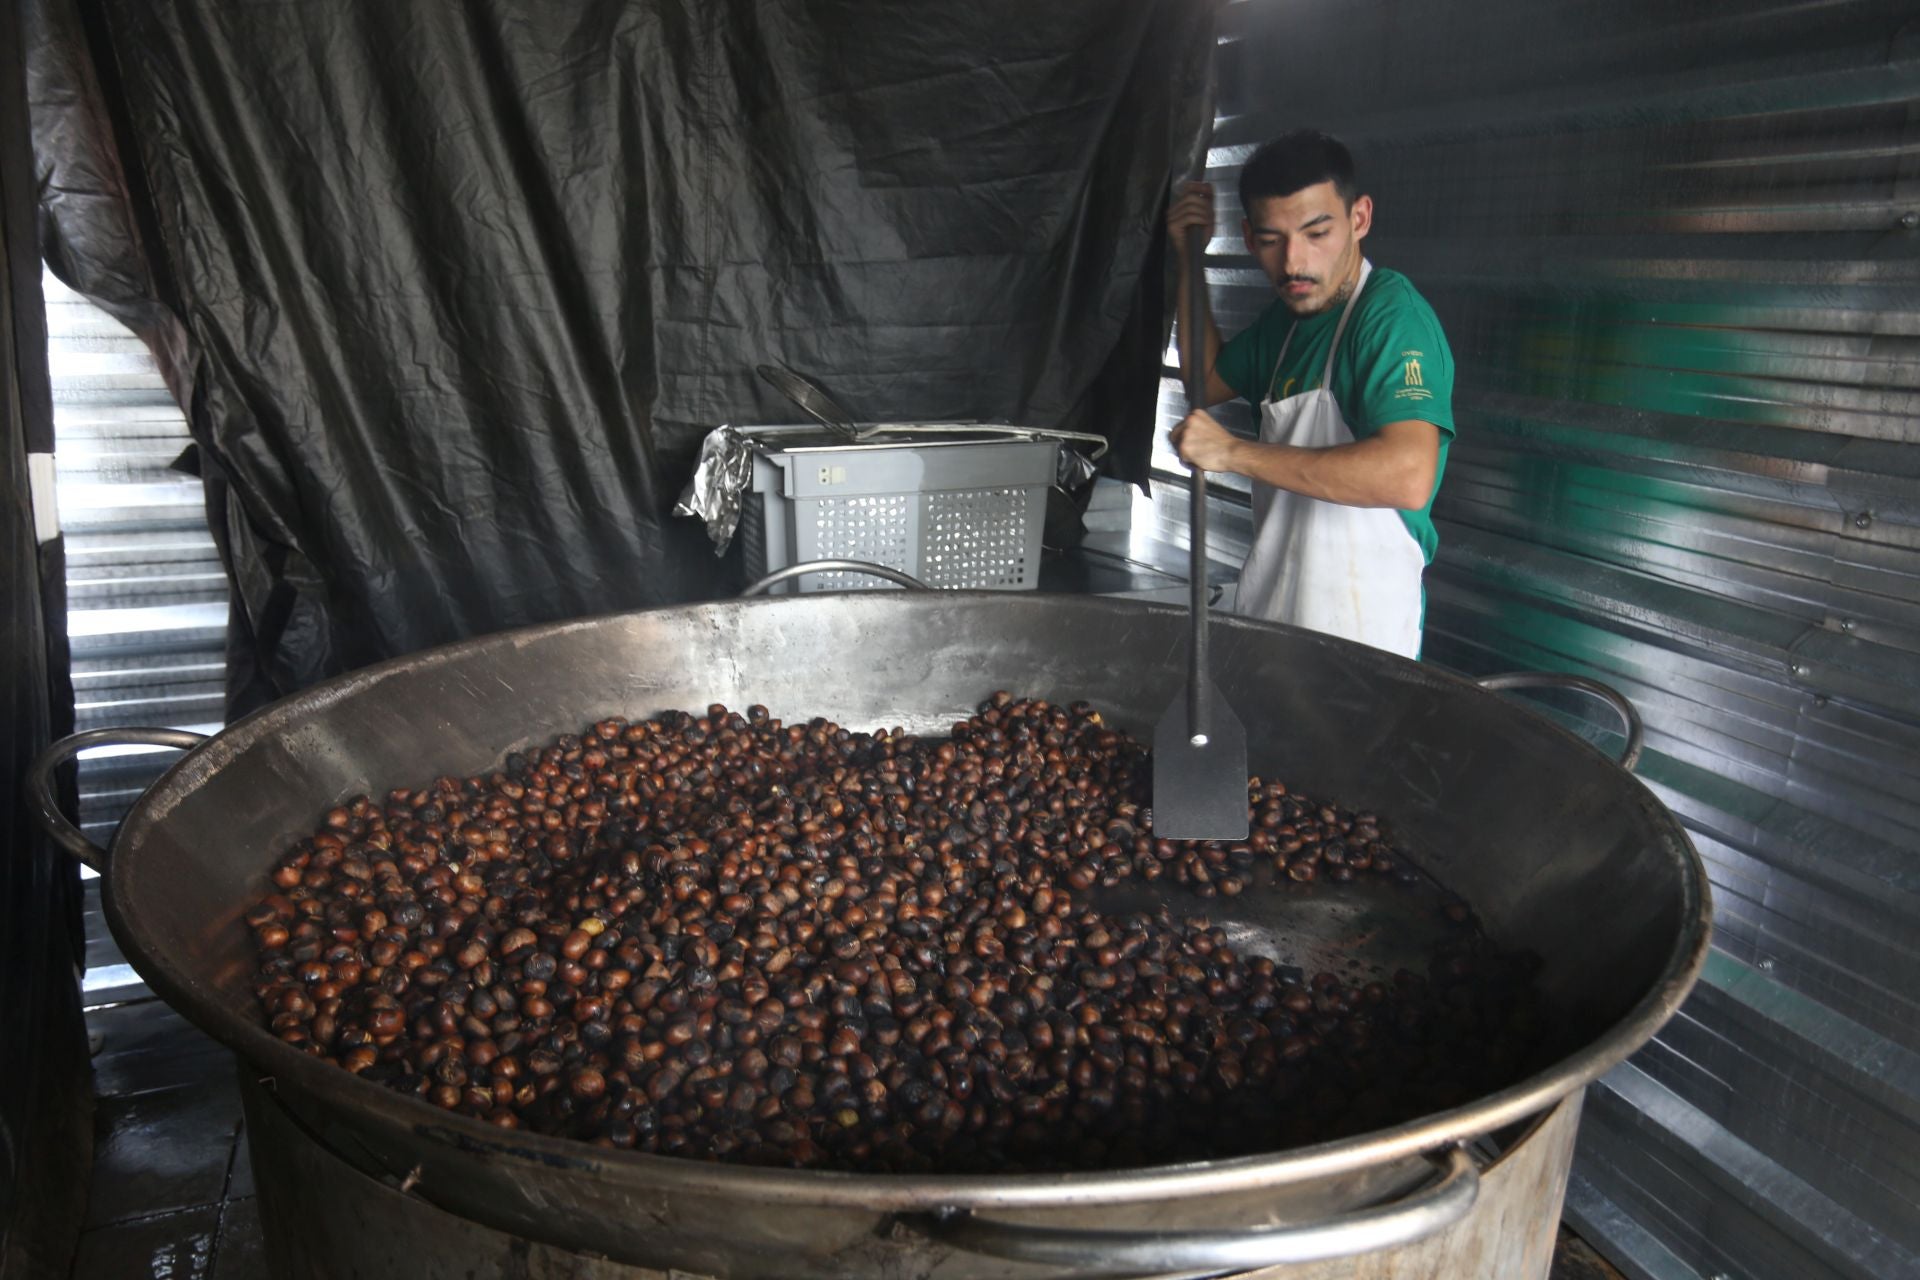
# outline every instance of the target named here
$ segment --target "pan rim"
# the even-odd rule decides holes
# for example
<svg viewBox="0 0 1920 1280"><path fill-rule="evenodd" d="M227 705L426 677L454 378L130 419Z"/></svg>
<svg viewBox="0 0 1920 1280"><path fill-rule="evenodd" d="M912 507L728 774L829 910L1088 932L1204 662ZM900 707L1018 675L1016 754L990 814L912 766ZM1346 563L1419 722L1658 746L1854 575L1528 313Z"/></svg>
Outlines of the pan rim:
<svg viewBox="0 0 1920 1280"><path fill-rule="evenodd" d="M1710 942L1711 905L1704 864L1678 819L1639 780L1624 770L1638 825L1653 835L1659 854L1678 863L1678 933L1653 983L1605 1032L1540 1072L1468 1104L1348 1138L1271 1153L1098 1172L995 1174L887 1174L763 1168L597 1147L579 1140L500 1128L347 1074L337 1066L293 1048L228 1006L224 995L157 950L122 901L142 843L173 807L251 744L319 710L434 660L495 648L520 648L547 638L633 616L766 609L798 611L823 600L845 610L849 596L810 595L666 606L512 629L424 650L336 677L253 712L183 755L136 801L112 844L103 898L110 926L130 962L161 998L256 1070L328 1106L347 1108L458 1151L624 1186L744 1197L765 1204L913 1211L931 1209L1045 1209L1189 1199L1308 1183L1413 1158L1532 1117L1602 1075L1644 1045L1678 1009L1703 968ZM1279 624L1225 615L1214 619L1222 631L1281 632L1300 642L1343 647L1349 660L1390 664L1395 674L1469 697L1492 699L1618 771L1620 767L1584 739L1452 674L1343 640ZM1184 619L1183 607L1090 596L946 591L937 593L855 592L859 608L897 610L989 602L997 609L1046 606Z"/></svg>

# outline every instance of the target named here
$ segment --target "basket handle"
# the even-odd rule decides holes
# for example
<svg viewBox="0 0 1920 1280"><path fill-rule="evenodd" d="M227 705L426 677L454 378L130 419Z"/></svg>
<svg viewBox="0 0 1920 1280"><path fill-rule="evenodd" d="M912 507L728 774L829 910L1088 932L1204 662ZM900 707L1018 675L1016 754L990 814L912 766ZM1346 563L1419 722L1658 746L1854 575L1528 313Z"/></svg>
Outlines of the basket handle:
<svg viewBox="0 0 1920 1280"><path fill-rule="evenodd" d="M1109 452L1110 444L1106 437L1095 434L1054 428L971 422L949 423L878 424L874 429L898 435L967 435L1030 440L1049 439L1090 449L1086 456L1090 462L1097 462Z"/></svg>
<svg viewBox="0 0 1920 1280"><path fill-rule="evenodd" d="M763 594L772 587L786 581L816 572L853 572L886 579L912 590L933 590L926 583L899 570L873 563L847 559L822 559L797 563L768 574L746 587L740 594L740 598L749 598Z"/></svg>

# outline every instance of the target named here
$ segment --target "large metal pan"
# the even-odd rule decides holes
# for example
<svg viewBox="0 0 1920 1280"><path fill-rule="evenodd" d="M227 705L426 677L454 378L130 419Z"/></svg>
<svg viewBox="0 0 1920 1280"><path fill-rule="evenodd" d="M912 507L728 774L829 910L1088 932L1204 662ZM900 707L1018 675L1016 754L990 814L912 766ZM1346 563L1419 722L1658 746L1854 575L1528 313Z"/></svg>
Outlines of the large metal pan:
<svg viewBox="0 0 1920 1280"><path fill-rule="evenodd" d="M1302 792L1379 813L1414 861L1466 898L1496 942L1540 954L1542 983L1568 1019L1568 1052L1549 1068L1472 1104L1351 1139L1255 1157L1095 1174L889 1177L756 1169L621 1152L493 1128L368 1083L283 1045L260 1025L247 987L255 958L242 917L277 853L341 800L442 773L489 771L507 754L610 714L639 717L665 708L766 703L777 716L829 715L848 725L940 733L995 688L1096 702L1119 727L1144 735L1181 683L1185 612L1135 601L990 593L869 592L667 608L518 630L407 657L334 680L256 713L189 751L133 808L103 862L107 918L126 956L159 994L252 1065L296 1123L366 1172L398 1179L439 1208L536 1240L621 1261L730 1277L1109 1275L1227 1270L1380 1248L1436 1229L1472 1204L1475 1168L1460 1145L1536 1115L1628 1056L1673 1013L1696 977L1707 947L1708 905L1701 864L1678 823L1625 769L1573 735L1469 682L1351 642L1228 616L1216 623L1215 677L1247 723L1251 769ZM1297 895L1247 893L1213 917L1274 948L1310 951L1340 919Z"/></svg>

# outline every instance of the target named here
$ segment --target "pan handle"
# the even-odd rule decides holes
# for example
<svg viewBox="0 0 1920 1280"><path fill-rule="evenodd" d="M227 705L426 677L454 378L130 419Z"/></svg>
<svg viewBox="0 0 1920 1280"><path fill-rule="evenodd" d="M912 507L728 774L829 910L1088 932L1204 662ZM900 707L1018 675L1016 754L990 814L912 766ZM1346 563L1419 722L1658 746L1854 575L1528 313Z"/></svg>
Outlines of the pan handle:
<svg viewBox="0 0 1920 1280"><path fill-rule="evenodd" d="M1402 1199L1319 1223L1240 1229L1182 1231L1160 1230L1096 1230L995 1222L958 1210L938 1211L923 1228L943 1243L972 1252L1020 1262L1057 1267L1080 1280L1176 1274L1209 1275L1346 1257L1413 1243L1458 1222L1472 1207L1480 1190L1478 1168L1464 1148L1454 1145L1428 1155L1441 1172L1439 1178Z"/></svg>
<svg viewBox="0 0 1920 1280"><path fill-rule="evenodd" d="M1634 770L1642 753L1644 730L1641 718L1631 702L1611 686L1583 676L1565 673L1518 671L1485 676L1474 681L1482 688L1492 690L1531 688L1563 688L1584 692L1609 704L1619 716L1623 724L1625 745L1617 762L1628 771Z"/></svg>
<svg viewBox="0 0 1920 1280"><path fill-rule="evenodd" d="M81 732L54 741L34 758L26 773L24 785L36 822L58 846L96 872L105 873L110 852L91 841L61 812L55 797L54 771L84 750L103 745L144 745L188 749L206 740L205 735L177 729L128 727L95 729Z"/></svg>
<svg viewBox="0 0 1920 1280"><path fill-rule="evenodd" d="M931 590L928 584L899 570L873 563L847 559L822 559L797 563L771 573L751 584L740 593L741 599L763 594L771 587L792 579L816 572L855 572L885 579L910 589Z"/></svg>

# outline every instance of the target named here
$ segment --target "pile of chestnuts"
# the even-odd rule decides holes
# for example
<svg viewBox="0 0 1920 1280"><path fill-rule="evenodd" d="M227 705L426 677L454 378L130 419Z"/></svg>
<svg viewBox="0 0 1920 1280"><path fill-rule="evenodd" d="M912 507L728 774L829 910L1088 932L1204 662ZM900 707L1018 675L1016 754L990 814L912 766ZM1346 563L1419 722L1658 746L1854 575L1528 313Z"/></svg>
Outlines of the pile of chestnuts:
<svg viewBox="0 0 1920 1280"><path fill-rule="evenodd" d="M1336 893L1358 877L1420 893L1429 885L1385 840L1378 820L1297 796L1276 781L1248 779L1251 835L1235 844L1157 841L1151 828L1151 755L1092 709L997 693L945 738L851 731L822 719L785 724L760 707L609 720L506 759L497 771L352 800L284 855L248 922L259 948L255 993L275 1035L366 1079L483 1121L646 1152L765 1165L878 1172L1102 1169L1272 1151L1376 1128L1470 1101L1539 1067L1551 1019L1530 981L1534 961L1494 949L1462 903L1434 894L1440 925L1425 973L1309 975L1232 947L1204 913L1243 893ZM1154 911L1102 909L1107 890L1159 881Z"/></svg>

